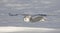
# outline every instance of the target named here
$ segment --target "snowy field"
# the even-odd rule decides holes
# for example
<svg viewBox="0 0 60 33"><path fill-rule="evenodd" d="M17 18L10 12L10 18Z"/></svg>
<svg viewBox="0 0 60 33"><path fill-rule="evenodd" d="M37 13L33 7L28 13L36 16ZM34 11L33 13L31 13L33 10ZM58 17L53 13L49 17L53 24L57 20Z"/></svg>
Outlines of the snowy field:
<svg viewBox="0 0 60 33"><path fill-rule="evenodd" d="M0 0L0 33L60 33L60 0ZM48 20L42 23L41 22L31 23L32 22L27 23L23 21L23 16L19 15L20 16L9 16L8 13L19 14L44 14L53 15L57 15L55 16L48 16L46 17L47 19Z"/></svg>
<svg viewBox="0 0 60 33"><path fill-rule="evenodd" d="M13 32L19 33L17 32L25 33L30 32L28 33L35 32L46 33L50 33L48 32L54 33L58 33L60 30L60 29L56 29L50 28L38 28L26 27L15 27L9 26L7 27L0 27L0 33L15 33Z"/></svg>

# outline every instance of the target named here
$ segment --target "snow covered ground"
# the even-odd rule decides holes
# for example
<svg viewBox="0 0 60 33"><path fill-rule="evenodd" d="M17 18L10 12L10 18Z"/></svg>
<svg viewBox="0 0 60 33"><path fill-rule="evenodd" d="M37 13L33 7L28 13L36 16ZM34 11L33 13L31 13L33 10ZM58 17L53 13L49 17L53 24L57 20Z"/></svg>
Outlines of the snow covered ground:
<svg viewBox="0 0 60 33"><path fill-rule="evenodd" d="M0 33L60 33L60 0L0 0ZM8 13L19 14L24 14L22 13L29 14L44 14L53 15L57 15L55 16L47 16L47 21L46 21L42 23L38 22L34 23L29 23L31 22L27 23L23 21L23 16L19 15L20 16L9 16Z"/></svg>
<svg viewBox="0 0 60 33"><path fill-rule="evenodd" d="M19 32L23 32L21 33L26 32L42 32L40 33L49 32L47 33L51 32L52 33L54 31L59 32L60 30L60 29L56 29L50 28L40 28L28 27L17 27L9 26L7 27L0 27L0 33L7 33L11 32L9 33L17 32L15 33Z"/></svg>

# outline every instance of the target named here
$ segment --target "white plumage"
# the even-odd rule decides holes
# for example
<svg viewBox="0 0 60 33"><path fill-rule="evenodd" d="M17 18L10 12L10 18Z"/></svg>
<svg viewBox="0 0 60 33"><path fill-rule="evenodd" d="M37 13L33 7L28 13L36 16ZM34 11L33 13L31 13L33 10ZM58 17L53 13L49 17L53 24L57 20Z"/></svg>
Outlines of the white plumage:
<svg viewBox="0 0 60 33"><path fill-rule="evenodd" d="M40 21L41 22L46 20L46 18L42 16L33 17L29 15L30 16L25 16L24 19L25 22L36 22Z"/></svg>

